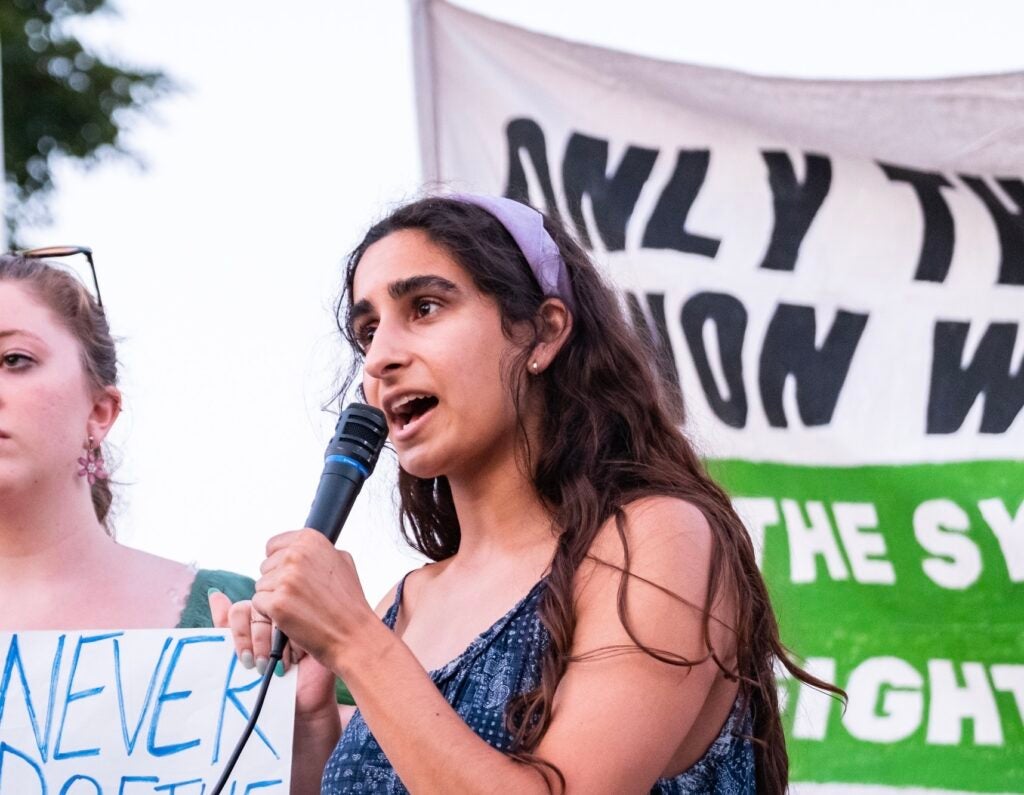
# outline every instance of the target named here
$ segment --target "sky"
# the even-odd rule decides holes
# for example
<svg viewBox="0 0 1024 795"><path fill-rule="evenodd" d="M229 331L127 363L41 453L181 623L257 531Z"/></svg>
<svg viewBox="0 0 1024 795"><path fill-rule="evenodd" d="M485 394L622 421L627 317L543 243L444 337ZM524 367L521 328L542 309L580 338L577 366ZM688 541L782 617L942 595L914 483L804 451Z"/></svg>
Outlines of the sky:
<svg viewBox="0 0 1024 795"><path fill-rule="evenodd" d="M125 543L175 559L255 575L268 537L303 524L336 416L324 410L347 363L331 311L340 286L341 263L370 223L419 189L419 171L408 6L403 0L377 2L230 0L116 0L118 15L105 15L78 27L90 47L133 65L161 68L180 88L132 126L124 141L143 162L110 159L88 169L67 163L58 166L52 224L25 232L31 245L74 243L92 245L112 329L119 340L125 410L114 432L117 537ZM674 60L779 76L826 78L916 78L1024 70L1024 5L1013 0L837 1L808 0L620 3L462 0L459 5L552 35ZM340 544L353 553L368 597L374 601L419 560L399 541L394 487L395 456L385 454L344 530Z"/></svg>

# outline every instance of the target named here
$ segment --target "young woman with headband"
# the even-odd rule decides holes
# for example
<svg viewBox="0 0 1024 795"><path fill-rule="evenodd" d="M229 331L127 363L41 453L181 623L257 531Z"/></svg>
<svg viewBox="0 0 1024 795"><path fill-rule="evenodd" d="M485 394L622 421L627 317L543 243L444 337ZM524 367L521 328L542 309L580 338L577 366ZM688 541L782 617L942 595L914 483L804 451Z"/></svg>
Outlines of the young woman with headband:
<svg viewBox="0 0 1024 795"><path fill-rule="evenodd" d="M121 409L116 352L103 309L95 296L67 271L46 262L41 256L92 255L87 249L61 248L0 256L0 605L0 631L211 626L207 592L216 588L242 600L252 594L253 580L226 572L201 570L121 545L114 541L109 514L112 498L103 452L105 440Z"/></svg>
<svg viewBox="0 0 1024 795"><path fill-rule="evenodd" d="M352 559L311 530L291 531L270 540L252 604L235 605L238 652L254 653L244 620L252 610L267 616L315 659L301 662L293 792L385 792L782 793L787 786L787 758L776 690L775 665L783 665L799 680L834 691L793 664L782 648L767 592L743 525L681 432L682 419L656 373L651 352L624 318L618 300L581 249L557 222L506 198L458 195L424 199L400 208L372 228L350 257L338 322L358 355L365 398L385 411L399 464L400 511L408 540L434 562L405 576L374 612L364 598ZM342 735L330 707L330 673L343 677L360 708Z"/></svg>

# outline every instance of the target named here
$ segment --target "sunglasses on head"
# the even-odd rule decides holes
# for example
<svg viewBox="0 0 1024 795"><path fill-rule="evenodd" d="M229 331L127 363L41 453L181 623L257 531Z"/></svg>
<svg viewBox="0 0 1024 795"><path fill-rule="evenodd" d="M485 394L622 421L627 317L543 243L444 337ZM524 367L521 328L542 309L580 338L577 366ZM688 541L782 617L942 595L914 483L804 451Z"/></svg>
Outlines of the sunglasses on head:
<svg viewBox="0 0 1024 795"><path fill-rule="evenodd" d="M29 249L17 252L22 257L37 259L46 259L72 256L80 254L84 255L89 265L95 290L96 302L102 309L103 305L91 248L82 246L63 245L65 246L52 246Z"/></svg>

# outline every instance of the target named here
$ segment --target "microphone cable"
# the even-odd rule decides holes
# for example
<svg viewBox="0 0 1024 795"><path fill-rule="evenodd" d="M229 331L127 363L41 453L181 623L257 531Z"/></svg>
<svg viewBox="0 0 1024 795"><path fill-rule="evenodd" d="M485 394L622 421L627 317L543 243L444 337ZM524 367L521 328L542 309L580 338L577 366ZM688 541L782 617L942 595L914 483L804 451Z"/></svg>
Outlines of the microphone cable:
<svg viewBox="0 0 1024 795"><path fill-rule="evenodd" d="M335 544L364 481L373 471L387 436L386 418L380 410L366 404L352 403L342 412L325 453L324 469L305 526L319 531ZM210 795L221 795L241 754L257 724L276 665L282 660L287 637L281 630L275 628L268 664L263 676L251 716Z"/></svg>

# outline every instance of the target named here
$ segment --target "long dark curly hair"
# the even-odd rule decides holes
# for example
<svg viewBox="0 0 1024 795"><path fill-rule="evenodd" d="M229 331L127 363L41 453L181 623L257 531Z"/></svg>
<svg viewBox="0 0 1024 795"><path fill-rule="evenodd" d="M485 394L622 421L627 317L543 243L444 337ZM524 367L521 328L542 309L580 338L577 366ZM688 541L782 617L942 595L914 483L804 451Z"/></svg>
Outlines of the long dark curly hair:
<svg viewBox="0 0 1024 795"><path fill-rule="evenodd" d="M612 518L616 522L626 562L619 585L619 618L639 648L669 665L692 666L712 658L725 674L739 681L740 696L752 710L758 793L783 793L788 782L788 762L777 694L775 664L782 664L796 680L839 695L842 691L799 668L782 645L766 585L757 566L750 539L724 490L709 477L699 456L682 433L683 413L677 390L662 380L654 348L628 321L615 293L602 279L589 258L555 218L545 217L545 224L566 264L576 304L570 336L540 378L543 394L540 439L531 450L523 437L524 453L534 487L551 514L559 538L538 612L552 639L542 661L540 685L510 702L506 716L514 738L514 757L561 773L532 754L551 722L554 693L570 661L575 624L574 579L601 527ZM648 648L634 636L624 607L630 578L624 507L652 494L675 496L696 505L708 520L713 538L709 578L703 607L705 657L690 661ZM373 226L348 258L344 290L335 309L339 327L356 354L343 391L355 380L362 355L348 320L355 272L368 247L398 230L420 230L449 253L471 277L476 287L497 302L506 336L512 339L513 328L534 327L535 337L508 366L511 392L518 411L529 356L542 331L537 312L545 298L520 249L500 222L484 209L448 198L430 196L401 207ZM400 468L398 482L403 533L411 546L436 562L457 554L461 529L447 478L415 478ZM709 609L723 587L735 588L736 668L728 668L711 644Z"/></svg>

